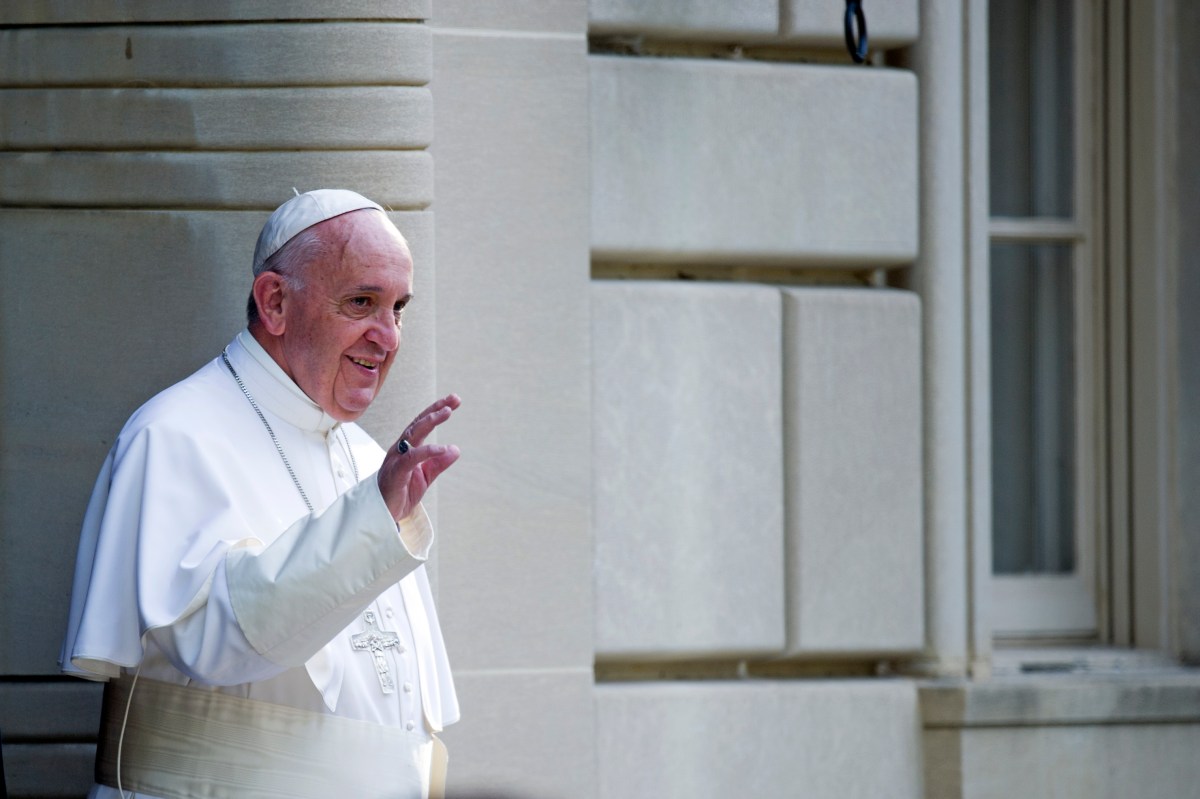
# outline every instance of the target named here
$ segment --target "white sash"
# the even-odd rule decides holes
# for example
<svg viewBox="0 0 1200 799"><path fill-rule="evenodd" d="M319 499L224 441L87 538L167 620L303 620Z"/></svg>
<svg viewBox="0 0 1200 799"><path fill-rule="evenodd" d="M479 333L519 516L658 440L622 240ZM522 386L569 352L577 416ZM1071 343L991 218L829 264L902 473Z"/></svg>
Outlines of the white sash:
<svg viewBox="0 0 1200 799"><path fill-rule="evenodd" d="M325 799L348 796L358 799L414 799L425 796L435 749L443 759L445 750L438 741L403 730L229 695L202 688L192 688L146 679L138 679L126 723L122 725L132 680L125 678L107 683L96 765L97 782L118 788L118 748L120 752L120 787L168 799L255 797L287 799ZM444 770L445 762L432 764L435 777Z"/></svg>

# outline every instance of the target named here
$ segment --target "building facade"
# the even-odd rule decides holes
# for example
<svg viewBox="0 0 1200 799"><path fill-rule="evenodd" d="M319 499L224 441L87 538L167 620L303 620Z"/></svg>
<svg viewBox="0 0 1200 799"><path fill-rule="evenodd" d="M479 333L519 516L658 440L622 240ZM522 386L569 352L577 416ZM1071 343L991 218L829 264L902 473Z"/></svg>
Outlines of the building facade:
<svg viewBox="0 0 1200 799"><path fill-rule="evenodd" d="M14 796L80 796L89 782L100 696L95 686L55 677L79 525L95 472L126 416L145 399L210 359L241 326L253 243L265 216L296 188L351 187L384 204L414 247L416 293L397 370L365 425L385 440L436 392L459 392L465 404L445 433L465 454L437 487L435 586L464 716L448 733L451 796L568 797L1184 797L1200 784L1200 627L1200 379L1200 179L1200 57L1190 45L1200 11L1181 0L899 0L862 3L872 52L863 66L848 57L841 0L502 0L396 0L200 2L10 0L0 7L0 717L7 791Z"/></svg>

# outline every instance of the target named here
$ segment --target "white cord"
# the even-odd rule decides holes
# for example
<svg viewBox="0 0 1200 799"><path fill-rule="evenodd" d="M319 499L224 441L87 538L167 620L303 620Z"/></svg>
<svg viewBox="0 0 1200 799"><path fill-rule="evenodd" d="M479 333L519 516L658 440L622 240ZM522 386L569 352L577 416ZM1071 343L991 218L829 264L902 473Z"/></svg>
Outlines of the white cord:
<svg viewBox="0 0 1200 799"><path fill-rule="evenodd" d="M116 769L117 786L121 799L131 799L132 794L127 795L123 789L121 775L121 763L122 757L123 741L134 692L142 664L139 662L138 666L135 672L133 680L130 686L129 693L119 736Z"/></svg>

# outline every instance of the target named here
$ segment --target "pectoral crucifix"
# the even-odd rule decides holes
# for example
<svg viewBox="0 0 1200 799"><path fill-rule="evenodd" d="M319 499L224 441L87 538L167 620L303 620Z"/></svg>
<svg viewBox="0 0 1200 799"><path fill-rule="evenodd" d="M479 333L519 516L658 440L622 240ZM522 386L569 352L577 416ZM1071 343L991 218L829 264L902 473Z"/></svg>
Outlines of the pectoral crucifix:
<svg viewBox="0 0 1200 799"><path fill-rule="evenodd" d="M374 611L367 610L364 614L365 628L363 632L353 635L351 639L352 647L357 651L366 651L371 652L381 689L384 694L391 694L395 692L395 685L384 650L392 647L403 651L396 633L379 629L376 623Z"/></svg>

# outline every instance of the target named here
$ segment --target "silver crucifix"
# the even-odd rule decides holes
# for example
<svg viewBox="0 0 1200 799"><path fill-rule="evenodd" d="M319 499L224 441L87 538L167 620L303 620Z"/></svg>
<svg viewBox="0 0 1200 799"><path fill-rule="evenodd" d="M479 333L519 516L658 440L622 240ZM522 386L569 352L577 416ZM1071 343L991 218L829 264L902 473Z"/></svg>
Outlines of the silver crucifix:
<svg viewBox="0 0 1200 799"><path fill-rule="evenodd" d="M399 637L395 632L379 630L373 611L367 610L364 614L365 628L363 632L353 635L351 639L352 647L357 651L369 651L372 655L379 682L383 693L390 694L395 693L395 685L384 650L390 648L400 648Z"/></svg>

